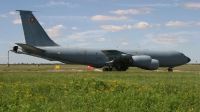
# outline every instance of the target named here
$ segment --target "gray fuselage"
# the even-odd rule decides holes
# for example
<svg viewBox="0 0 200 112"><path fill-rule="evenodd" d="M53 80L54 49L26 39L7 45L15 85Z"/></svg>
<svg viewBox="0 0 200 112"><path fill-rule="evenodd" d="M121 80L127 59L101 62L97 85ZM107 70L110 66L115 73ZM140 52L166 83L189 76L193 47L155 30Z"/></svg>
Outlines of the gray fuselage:
<svg viewBox="0 0 200 112"><path fill-rule="evenodd" d="M51 47L37 47L46 51L42 56L48 58L55 60L58 60L65 63L65 62L80 63L78 64L88 65L96 67L101 67L106 66L106 62L110 61L104 53L100 49L82 48L77 48ZM151 56L152 59L157 59L159 62L159 67L173 67L182 65L188 63L190 59L187 57L182 53L176 51L164 50L138 50L116 49L118 50L128 54L131 54L132 56L141 55L146 55Z"/></svg>

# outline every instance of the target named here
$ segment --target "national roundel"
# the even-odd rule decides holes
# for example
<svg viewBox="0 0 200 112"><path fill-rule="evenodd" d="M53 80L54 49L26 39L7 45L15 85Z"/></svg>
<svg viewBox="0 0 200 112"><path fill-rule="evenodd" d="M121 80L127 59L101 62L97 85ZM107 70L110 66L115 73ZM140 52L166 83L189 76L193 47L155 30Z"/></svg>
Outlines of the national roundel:
<svg viewBox="0 0 200 112"><path fill-rule="evenodd" d="M30 18L30 22L32 23L36 20L34 18Z"/></svg>

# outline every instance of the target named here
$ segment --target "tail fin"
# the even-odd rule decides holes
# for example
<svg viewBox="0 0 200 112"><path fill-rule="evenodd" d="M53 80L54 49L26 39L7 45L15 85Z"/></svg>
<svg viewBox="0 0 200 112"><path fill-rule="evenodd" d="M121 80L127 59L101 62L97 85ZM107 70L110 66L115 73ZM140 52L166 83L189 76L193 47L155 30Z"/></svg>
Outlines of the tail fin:
<svg viewBox="0 0 200 112"><path fill-rule="evenodd" d="M26 43L27 44L33 46L59 46L59 45L52 41L42 27L32 13L32 11L19 10L15 10L20 12L21 20L22 20L22 24L24 32Z"/></svg>

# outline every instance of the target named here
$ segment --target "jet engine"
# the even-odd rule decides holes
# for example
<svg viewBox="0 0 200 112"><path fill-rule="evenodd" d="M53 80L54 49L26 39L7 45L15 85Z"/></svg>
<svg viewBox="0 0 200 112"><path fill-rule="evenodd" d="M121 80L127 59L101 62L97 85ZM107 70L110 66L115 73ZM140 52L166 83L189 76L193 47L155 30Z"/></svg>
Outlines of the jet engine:
<svg viewBox="0 0 200 112"><path fill-rule="evenodd" d="M150 70L156 70L159 66L159 61L155 59L153 59L149 56L145 55L140 55L136 56L132 56L132 65L143 69Z"/></svg>
<svg viewBox="0 0 200 112"><path fill-rule="evenodd" d="M142 68L144 69L149 70L154 70L158 69L159 65L159 61L155 59L152 59L151 62L150 66L146 68Z"/></svg>

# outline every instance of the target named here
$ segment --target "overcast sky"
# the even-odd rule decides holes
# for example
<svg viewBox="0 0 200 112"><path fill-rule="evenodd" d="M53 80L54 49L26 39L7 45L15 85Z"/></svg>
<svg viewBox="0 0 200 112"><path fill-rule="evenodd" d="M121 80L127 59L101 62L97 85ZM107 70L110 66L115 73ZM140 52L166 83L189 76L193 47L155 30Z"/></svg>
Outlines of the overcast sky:
<svg viewBox="0 0 200 112"><path fill-rule="evenodd" d="M132 49L136 48L143 49L165 49L174 50L182 52L187 56L191 58L193 64L194 63L200 62L200 3L196 0L190 1L192 0L60 0L18 0L0 0L0 64L7 63L7 52L17 43L25 43L23 30L19 14L20 13L14 10L27 10L38 11L33 13L50 37L58 44L65 47L76 47L99 48L106 49L127 48ZM50 61L29 56L21 55L13 53L10 53L10 63L50 63Z"/></svg>

